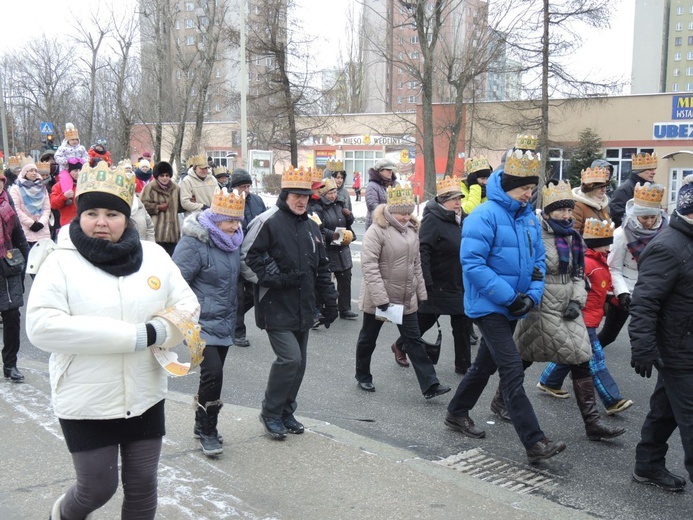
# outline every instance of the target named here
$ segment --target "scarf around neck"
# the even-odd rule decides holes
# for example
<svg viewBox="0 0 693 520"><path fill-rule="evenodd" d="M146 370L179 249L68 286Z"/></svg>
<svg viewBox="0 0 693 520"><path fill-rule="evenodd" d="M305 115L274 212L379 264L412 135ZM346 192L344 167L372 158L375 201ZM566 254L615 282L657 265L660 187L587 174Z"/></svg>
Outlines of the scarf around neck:
<svg viewBox="0 0 693 520"><path fill-rule="evenodd" d="M571 277L582 277L584 273L584 263L585 247L580 233L573 228L574 220L562 221L551 218L547 218L546 222L553 231L555 236L555 243L559 258L559 270L561 274L567 274L572 252L572 265L570 271ZM568 237L572 237L571 243L568 242Z"/></svg>
<svg viewBox="0 0 693 520"><path fill-rule="evenodd" d="M143 259L143 251L138 231L134 225L128 225L119 241L114 243L107 240L88 237L82 229L77 218L71 221L69 230L70 238L79 253L88 261L98 268L114 276L126 276L137 272L141 267Z"/></svg>
<svg viewBox="0 0 693 520"><path fill-rule="evenodd" d="M652 229L645 229L640 225L635 216L627 218L623 224L623 228L626 241L626 246L634 258L637 264L640 255L650 241L666 227L667 221L666 214L664 214L661 219L660 225L656 228Z"/></svg>
<svg viewBox="0 0 693 520"><path fill-rule="evenodd" d="M402 224L394 218L386 206L383 213L388 223L398 231L401 233L406 233L408 227L412 226L410 222L405 223L407 224Z"/></svg>
<svg viewBox="0 0 693 520"><path fill-rule="evenodd" d="M22 181L18 183L22 200L28 212L32 215L40 215L42 212L43 201L46 194L45 188L40 178L35 181L31 181L25 178Z"/></svg>
<svg viewBox="0 0 693 520"><path fill-rule="evenodd" d="M5 257L7 250L13 248L12 235L15 226L18 222L15 210L12 207L9 200L9 196L6 190L2 190L0 193L0 236L2 240L0 243L0 256Z"/></svg>
<svg viewBox="0 0 693 520"><path fill-rule="evenodd" d="M230 252L237 250L244 238L242 227L239 227L235 233L230 236L220 230L216 223L211 219L206 210L200 213L198 221L209 233L210 238L214 245L223 251Z"/></svg>

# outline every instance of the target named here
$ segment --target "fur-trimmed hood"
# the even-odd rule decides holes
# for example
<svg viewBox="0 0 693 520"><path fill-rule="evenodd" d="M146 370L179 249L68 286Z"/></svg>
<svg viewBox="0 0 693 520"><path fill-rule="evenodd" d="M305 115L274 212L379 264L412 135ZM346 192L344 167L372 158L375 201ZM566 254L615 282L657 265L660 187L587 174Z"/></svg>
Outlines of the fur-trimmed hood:
<svg viewBox="0 0 693 520"><path fill-rule="evenodd" d="M384 214L384 210L387 204L381 204L374 210L372 215L373 223L376 224L382 228L386 228L391 225L387 220ZM408 224L418 233L420 224L418 218L412 214L410 216Z"/></svg>
<svg viewBox="0 0 693 520"><path fill-rule="evenodd" d="M603 210L608 207L610 201L609 197L605 195L603 200L600 202L582 192L581 188L577 187L572 189L573 196L575 201L580 202L599 211Z"/></svg>
<svg viewBox="0 0 693 520"><path fill-rule="evenodd" d="M210 235L208 230L199 223L199 216L201 215L201 211L195 211L185 218L182 230L182 236L189 236L198 240L206 244L210 243Z"/></svg>

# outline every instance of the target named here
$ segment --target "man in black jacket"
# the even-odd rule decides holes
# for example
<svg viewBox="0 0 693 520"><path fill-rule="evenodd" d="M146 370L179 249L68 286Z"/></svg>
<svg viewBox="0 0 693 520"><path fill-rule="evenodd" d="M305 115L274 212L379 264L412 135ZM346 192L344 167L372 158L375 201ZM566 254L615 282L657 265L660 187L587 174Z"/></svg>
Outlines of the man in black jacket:
<svg viewBox="0 0 693 520"><path fill-rule="evenodd" d="M653 182L656 173L657 163L657 156L654 152L652 155L646 153L644 154L638 154L632 157L632 170L629 179L621 184L613 193L609 206L609 210L610 216L616 227L620 227L625 213L626 204L634 195L634 190L637 183Z"/></svg>
<svg viewBox="0 0 693 520"><path fill-rule="evenodd" d="M270 436L276 439L284 439L288 433L301 434L304 430L303 425L295 419L296 399L306 367L306 349L310 330L314 323L319 304L323 305L323 322L327 327L338 317L337 292L332 282L328 259L320 230L317 224L307 216L306 209L311 192L311 171L291 168L282 176L282 188L276 206L253 220L243 245L241 257L246 266L244 276L256 279L255 294L256 324L260 328L266 330L273 350L277 357L271 368L261 412L260 419Z"/></svg>
<svg viewBox="0 0 693 520"><path fill-rule="evenodd" d="M676 211L672 215L669 226L652 239L640 256L638 267L639 272L630 307L631 319L629 326L632 354L631 365L640 376L650 378L654 365L658 372L656 385L650 400L650 410L642 427L641 439L636 448L636 460L633 478L636 482L653 485L669 491L681 491L686 483L685 478L670 473L664 464L668 446L667 441L678 426L685 456L685 466L689 474L689 478L693 478L693 318L693 272L691 265L693 258L693 174L684 179L678 194Z"/></svg>
<svg viewBox="0 0 693 520"><path fill-rule="evenodd" d="M266 206L262 198L258 195L251 193L252 180L250 175L245 169L237 168L232 172L230 182L230 190L235 189L246 194L244 216L242 223L242 228L245 235L247 235L248 227L250 223L254 218L267 210ZM237 291L238 299L236 325L234 344L239 347L246 347L250 346L250 342L246 339L246 329L244 318L246 312L252 308L254 304L253 289L253 284L239 276Z"/></svg>

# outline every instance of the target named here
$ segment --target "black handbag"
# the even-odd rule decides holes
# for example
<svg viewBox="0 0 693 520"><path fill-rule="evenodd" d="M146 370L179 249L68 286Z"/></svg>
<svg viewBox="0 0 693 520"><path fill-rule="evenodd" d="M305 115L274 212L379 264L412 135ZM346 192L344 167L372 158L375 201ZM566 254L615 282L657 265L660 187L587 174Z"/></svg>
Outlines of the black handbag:
<svg viewBox="0 0 693 520"><path fill-rule="evenodd" d="M18 248L8 249L1 263L3 276L8 277L14 276L22 273L25 265L25 260L23 255Z"/></svg>
<svg viewBox="0 0 693 520"><path fill-rule="evenodd" d="M421 338L427 355L433 364L436 365L439 360L441 350L442 338L442 334L439 322L440 321L436 320L438 331L437 338L435 343L431 343Z"/></svg>

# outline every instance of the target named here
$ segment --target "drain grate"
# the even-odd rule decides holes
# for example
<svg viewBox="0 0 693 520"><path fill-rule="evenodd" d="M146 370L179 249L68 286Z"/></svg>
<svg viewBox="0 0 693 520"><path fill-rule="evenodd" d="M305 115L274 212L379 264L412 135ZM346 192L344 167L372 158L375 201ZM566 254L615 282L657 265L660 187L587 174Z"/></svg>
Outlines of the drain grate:
<svg viewBox="0 0 693 520"><path fill-rule="evenodd" d="M557 481L543 471L530 469L520 466L516 463L495 458L485 453L479 447L470 450L454 454L436 463L456 470L497 486L502 487L521 494L531 494L545 488L557 486Z"/></svg>

